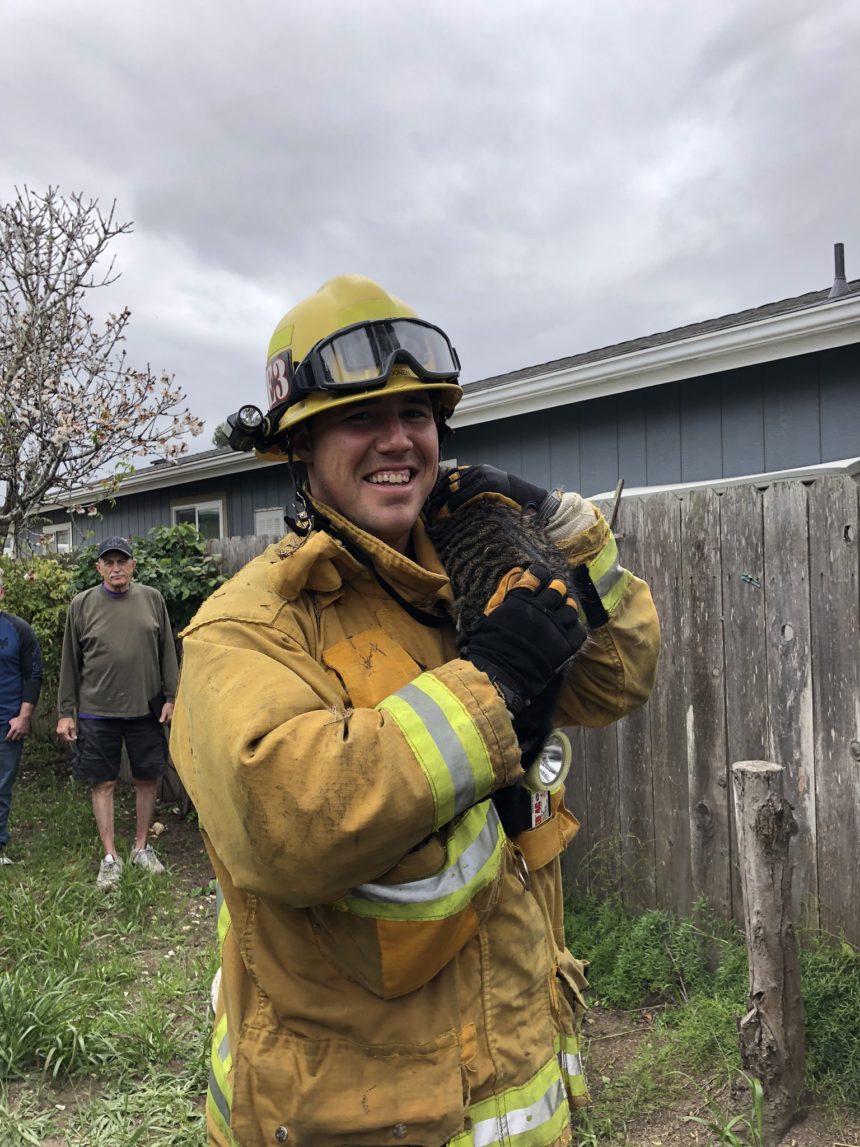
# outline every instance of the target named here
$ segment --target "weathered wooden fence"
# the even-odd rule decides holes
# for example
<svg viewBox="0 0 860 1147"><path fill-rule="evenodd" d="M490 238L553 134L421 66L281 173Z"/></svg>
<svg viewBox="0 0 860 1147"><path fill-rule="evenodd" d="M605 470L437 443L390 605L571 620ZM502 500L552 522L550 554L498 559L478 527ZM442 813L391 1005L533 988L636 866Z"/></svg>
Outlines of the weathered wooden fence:
<svg viewBox="0 0 860 1147"><path fill-rule="evenodd" d="M846 475L623 498L616 523L623 563L649 581L662 622L663 652L650 704L606 730L575 730L576 762L568 783L569 801L584 825L564 860L568 878L593 887L621 886L626 903L636 907L655 906L685 914L703 894L719 914L741 916L729 769L734 761L765 758L785 766L786 797L795 808L800 834L793 844L795 919L860 941L860 604L858 593L858 484Z"/></svg>
<svg viewBox="0 0 860 1147"><path fill-rule="evenodd" d="M704 895L719 914L741 918L729 766L739 760L768 759L786 767L786 795L795 808L800 831L793 845L795 920L860 939L860 599L858 595L858 484L848 476L822 477L622 498L615 527L623 563L648 580L662 621L663 647L656 686L649 705L606 730L574 730L575 762L568 783L568 801L583 825L564 859L567 879L598 890L619 886L631 908L658 907L684 914ZM221 555L222 572L232 574L264 548L270 538L217 539L208 548Z"/></svg>
<svg viewBox="0 0 860 1147"><path fill-rule="evenodd" d="M261 553L270 544L281 540L268 535L251 535L209 540L207 544L209 553L217 560L220 571L228 577L236 573L246 564Z"/></svg>

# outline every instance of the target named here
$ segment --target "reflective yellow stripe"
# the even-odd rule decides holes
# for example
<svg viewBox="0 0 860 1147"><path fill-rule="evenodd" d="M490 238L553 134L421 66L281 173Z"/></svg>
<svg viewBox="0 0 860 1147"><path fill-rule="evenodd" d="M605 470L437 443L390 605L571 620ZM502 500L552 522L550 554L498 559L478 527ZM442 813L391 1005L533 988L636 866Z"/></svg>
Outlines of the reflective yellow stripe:
<svg viewBox="0 0 860 1147"><path fill-rule="evenodd" d="M569 1124L570 1112L564 1085L557 1060L554 1056L525 1084L507 1090L498 1095L471 1105L468 1110L471 1127L450 1140L448 1147L547 1147L558 1139Z"/></svg>
<svg viewBox="0 0 860 1147"><path fill-rule="evenodd" d="M223 947L227 933L231 924L231 920L228 908L221 889L220 882L216 881L216 916L219 947L219 951L223 951Z"/></svg>
<svg viewBox="0 0 860 1147"><path fill-rule="evenodd" d="M554 1044L563 1078L574 1101L579 1100L586 1101L588 1097L587 1088L581 1060L579 1040L576 1035L558 1034L555 1039Z"/></svg>
<svg viewBox="0 0 860 1147"><path fill-rule="evenodd" d="M211 1116L231 1142L230 1123L233 1093L229 1076L232 1068L232 1057L229 1046L226 1015L223 1015L214 1028L212 1036L207 1107Z"/></svg>
<svg viewBox="0 0 860 1147"><path fill-rule="evenodd" d="M587 566L589 575L607 613L611 615L617 607L630 581L631 574L619 564L617 542L611 535L609 540L594 560Z"/></svg>
<svg viewBox="0 0 860 1147"><path fill-rule="evenodd" d="M336 905L356 915L377 919L422 921L445 919L462 910L499 872L505 835L494 806L487 800L467 812L450 834L446 846L446 860L442 870L430 877L401 884L368 883L356 887Z"/></svg>
<svg viewBox="0 0 860 1147"><path fill-rule="evenodd" d="M434 827L440 827L490 793L493 786L493 769L487 749L472 718L461 701L444 684L431 674L426 673L380 703L376 709L391 716L401 731L426 776L432 792L436 811Z"/></svg>

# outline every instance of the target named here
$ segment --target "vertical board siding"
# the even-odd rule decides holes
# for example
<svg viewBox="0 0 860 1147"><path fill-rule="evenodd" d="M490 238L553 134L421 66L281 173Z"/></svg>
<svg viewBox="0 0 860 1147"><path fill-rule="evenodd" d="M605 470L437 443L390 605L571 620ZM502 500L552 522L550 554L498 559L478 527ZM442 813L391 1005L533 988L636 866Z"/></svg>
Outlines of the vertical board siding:
<svg viewBox="0 0 860 1147"><path fill-rule="evenodd" d="M644 548L649 583L661 625L662 646L654 691L649 705L655 818L655 875L657 906L663 909L688 912L693 902L690 859L689 782L686 755L686 720L684 704L681 512L682 500L672 493L642 500ZM621 539L620 546L622 562L628 562Z"/></svg>
<svg viewBox="0 0 860 1147"><path fill-rule="evenodd" d="M746 760L766 760L768 755L770 739L768 695L763 529L763 497L761 491L751 486L735 486L727 488L721 498L721 517L726 719L726 759L730 763ZM737 923L744 923L734 823L734 802L730 799L733 910Z"/></svg>
<svg viewBox="0 0 860 1147"><path fill-rule="evenodd" d="M683 626L682 630L685 714L689 797L692 889L695 897L705 896L721 915L731 914L728 814L728 769L725 750L724 682L720 545L720 496L711 488L692 490L682 503Z"/></svg>
<svg viewBox="0 0 860 1147"><path fill-rule="evenodd" d="M679 387L674 384L667 384L650 391L645 423L647 466L647 485L675 484L681 482L681 441Z"/></svg>
<svg viewBox="0 0 860 1147"><path fill-rule="evenodd" d="M794 848L793 906L796 920L807 920L816 913L817 885L815 798L815 772L811 665L807 489L801 482L777 482L764 492L764 554L767 621L768 695L771 712L768 760L785 767L785 796L794 807L798 828Z"/></svg>
<svg viewBox="0 0 860 1147"><path fill-rule="evenodd" d="M860 346L849 346L831 350L820 372L820 406L822 458L829 460L853 457L860 453Z"/></svg>
<svg viewBox="0 0 860 1147"><path fill-rule="evenodd" d="M700 893L726 918L740 909L729 768L738 759L769 759L785 767L785 788L800 828L791 845L797 920L860 941L860 841L860 514L857 482L841 474L808 481L781 481L762 489L748 485L623 499L617 525L622 562L648 579L660 617L663 643L655 688L647 706L606 730L575 731L578 759L567 787L568 804L584 824L563 865L568 880L600 889L614 871L626 902L636 909L651 904L686 915ZM653 845L647 847L649 805Z"/></svg>
<svg viewBox="0 0 860 1147"><path fill-rule="evenodd" d="M817 356L801 356L763 364L762 368L764 404L765 470L772 471L796 467L800 456L803 466L821 462L820 415L818 372Z"/></svg>
<svg viewBox="0 0 860 1147"><path fill-rule="evenodd" d="M628 393L619 398L616 406L618 421L618 476L623 476L627 487L645 486L647 482L647 453L644 433L647 392L641 390ZM580 488L595 491L600 488L591 482Z"/></svg>
<svg viewBox="0 0 860 1147"><path fill-rule="evenodd" d="M819 907L822 927L838 934L847 921L860 921L860 884L857 860L846 851L846 842L860 840L860 614L858 610L858 494L860 490L853 482L815 483L809 490L810 583L814 745L817 833Z"/></svg>
<svg viewBox="0 0 860 1147"><path fill-rule="evenodd" d="M619 780L619 804L622 883L626 902L632 907L643 909L656 907L656 841L650 720L647 707L642 707L617 725L617 745ZM621 500L615 529L625 566L647 579L649 573L642 499Z"/></svg>
<svg viewBox="0 0 860 1147"><path fill-rule="evenodd" d="M731 477L764 472L764 424L761 369L758 365L742 371L729 371L719 376L721 380L721 419L720 423L721 459L720 476Z"/></svg>
<svg viewBox="0 0 860 1147"><path fill-rule="evenodd" d="M589 857L588 888L600 896L621 883L621 858L618 847L620 827L617 728L614 724L606 729L587 729L583 730L584 764L586 788L586 814L589 825Z"/></svg>

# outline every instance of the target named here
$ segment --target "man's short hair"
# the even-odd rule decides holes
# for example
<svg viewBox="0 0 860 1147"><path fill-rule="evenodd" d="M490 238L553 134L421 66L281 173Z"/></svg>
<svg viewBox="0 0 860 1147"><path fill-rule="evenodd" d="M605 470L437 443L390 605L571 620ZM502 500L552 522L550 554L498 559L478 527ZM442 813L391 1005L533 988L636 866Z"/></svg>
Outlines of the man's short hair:
<svg viewBox="0 0 860 1147"><path fill-rule="evenodd" d="M100 559L107 553L111 551L119 552L130 558L133 557L133 552L132 547L128 539L120 536L110 536L99 543L97 553L97 558Z"/></svg>

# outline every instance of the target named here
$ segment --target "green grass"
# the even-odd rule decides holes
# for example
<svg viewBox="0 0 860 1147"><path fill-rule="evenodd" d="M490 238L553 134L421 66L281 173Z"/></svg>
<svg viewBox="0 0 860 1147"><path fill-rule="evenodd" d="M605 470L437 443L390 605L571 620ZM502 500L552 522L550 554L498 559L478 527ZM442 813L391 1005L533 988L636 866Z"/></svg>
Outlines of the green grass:
<svg viewBox="0 0 860 1147"><path fill-rule="evenodd" d="M202 925L203 943L189 944L189 925L201 909L201 889L186 892L169 873L156 879L126 864L119 886L106 894L94 885L100 853L87 792L48 766L25 774L14 789L10 853L20 863L0 869L0 1133L0 1147L41 1142L52 1136L75 1147L202 1145L206 1141L203 1108L210 1015L207 994L216 963L215 930ZM133 819L133 792L118 790L117 826L119 838L130 842Z"/></svg>
<svg viewBox="0 0 860 1147"><path fill-rule="evenodd" d="M735 1021L744 1011L748 987L746 950L743 936L732 925L716 920L702 902L689 920L679 920L654 910L635 917L624 910L619 899L611 896L600 901L584 895L568 906L566 916L567 941L576 954L588 956L592 1000L616 1009L661 1008L648 1038L637 1054L602 1090L599 1109L584 1116L583 1143L608 1138L635 1115L658 1110L670 1098L690 1088L690 1075L724 1082L737 1077L741 1069ZM802 987L806 1016L807 1086L821 1104L860 1109L860 981L860 952L849 944L821 934L803 934L800 954Z"/></svg>

